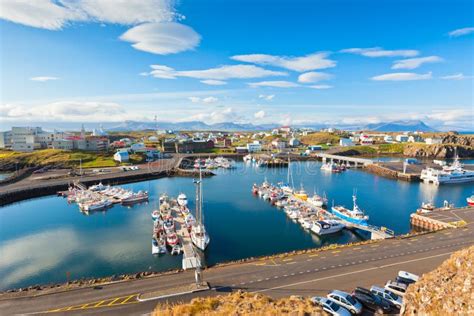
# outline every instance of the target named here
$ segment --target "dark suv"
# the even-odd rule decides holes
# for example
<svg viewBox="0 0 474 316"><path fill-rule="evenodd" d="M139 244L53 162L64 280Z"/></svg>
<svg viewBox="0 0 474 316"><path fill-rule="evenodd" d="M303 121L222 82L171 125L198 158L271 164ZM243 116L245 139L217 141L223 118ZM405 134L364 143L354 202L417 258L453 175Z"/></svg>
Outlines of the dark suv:
<svg viewBox="0 0 474 316"><path fill-rule="evenodd" d="M381 298L375 295L369 290L361 287L357 287L352 294L352 296L362 303L365 308L370 310L375 313L380 314L393 313L394 309L392 305L388 302Z"/></svg>

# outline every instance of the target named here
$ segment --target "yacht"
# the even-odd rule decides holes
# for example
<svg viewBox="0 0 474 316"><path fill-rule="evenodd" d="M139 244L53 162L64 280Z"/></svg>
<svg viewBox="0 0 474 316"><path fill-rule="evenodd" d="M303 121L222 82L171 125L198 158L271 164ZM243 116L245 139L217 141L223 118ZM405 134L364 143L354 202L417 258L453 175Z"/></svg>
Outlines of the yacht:
<svg viewBox="0 0 474 316"><path fill-rule="evenodd" d="M319 221L314 221L312 227L311 226L311 231L320 236L323 235L335 233L340 231L346 226L339 221L335 220L321 220Z"/></svg>
<svg viewBox="0 0 474 316"><path fill-rule="evenodd" d="M369 217L366 215L364 213L358 206L356 202L357 199L355 193L353 196L353 208L352 210L348 209L343 206L334 206L331 208L331 212L336 216L348 222L356 224L364 225L368 225L367 221L368 221Z"/></svg>
<svg viewBox="0 0 474 316"><path fill-rule="evenodd" d="M201 250L204 251L207 247L210 241L210 238L206 230L203 222L202 203L202 176L200 171L199 180L193 182L196 184L196 220L194 224L191 229L191 239L194 245Z"/></svg>
<svg viewBox="0 0 474 316"><path fill-rule="evenodd" d="M121 201L123 204L127 204L143 202L148 200L148 192L144 191L140 191L138 192L129 194L123 197Z"/></svg>
<svg viewBox="0 0 474 316"><path fill-rule="evenodd" d="M313 196L307 199L307 202L312 205L318 207L322 207L326 205L327 205L327 198L324 196L322 197L316 194L313 195Z"/></svg>
<svg viewBox="0 0 474 316"><path fill-rule="evenodd" d="M171 254L172 255L178 255L182 252L182 248L181 245L177 244L176 245L172 247Z"/></svg>
<svg viewBox="0 0 474 316"><path fill-rule="evenodd" d="M308 230L312 229L313 225L313 221L312 219L307 217L308 218L304 218L301 222L302 227L307 230Z"/></svg>
<svg viewBox="0 0 474 316"><path fill-rule="evenodd" d="M104 209L112 205L112 203L110 200L106 199L101 199L103 200L89 202L79 203L79 206L81 210L86 211L95 211L99 210Z"/></svg>
<svg viewBox="0 0 474 316"><path fill-rule="evenodd" d="M252 156L249 154L245 156L244 155L243 160L245 162L251 162L252 160Z"/></svg>
<svg viewBox="0 0 474 316"><path fill-rule="evenodd" d="M169 198L167 194L165 193L163 193L159 198L159 203L162 204L166 202L166 204L169 200Z"/></svg>
<svg viewBox="0 0 474 316"><path fill-rule="evenodd" d="M188 202L187 197L184 193L180 193L177 198L177 202L179 206L187 206Z"/></svg>
<svg viewBox="0 0 474 316"><path fill-rule="evenodd" d="M474 171L464 169L462 164L459 162L459 158L456 154L455 160L452 165L443 166L442 170L429 167L422 170L421 173L420 179L426 182L436 184L434 185L447 184L466 183L470 182L474 182Z"/></svg>

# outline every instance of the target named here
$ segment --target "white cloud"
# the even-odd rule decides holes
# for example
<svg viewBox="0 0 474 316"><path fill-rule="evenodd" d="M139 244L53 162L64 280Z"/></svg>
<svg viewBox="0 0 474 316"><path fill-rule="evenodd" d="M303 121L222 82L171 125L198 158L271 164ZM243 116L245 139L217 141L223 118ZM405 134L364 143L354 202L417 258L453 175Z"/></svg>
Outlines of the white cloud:
<svg viewBox="0 0 474 316"><path fill-rule="evenodd" d="M261 99L263 99L267 101L269 101L273 100L275 96L274 94L270 95L259 94L261 95L257 96Z"/></svg>
<svg viewBox="0 0 474 316"><path fill-rule="evenodd" d="M215 97L211 96L202 98L200 97L192 96L187 98L194 103L202 103L209 104L218 102L219 99Z"/></svg>
<svg viewBox="0 0 474 316"><path fill-rule="evenodd" d="M199 82L209 85L217 86L222 85L226 85L227 83L227 82L220 80L214 80L210 79L208 80L202 80Z"/></svg>
<svg viewBox="0 0 474 316"><path fill-rule="evenodd" d="M371 48L354 48L344 49L340 51L344 53L349 53L356 54L368 57L413 57L418 55L420 53L416 50L385 50L380 47L375 47Z"/></svg>
<svg viewBox="0 0 474 316"><path fill-rule="evenodd" d="M48 76L36 76L38 77L33 77L29 79L32 81L45 82L47 81L56 80L60 79L58 77Z"/></svg>
<svg viewBox="0 0 474 316"><path fill-rule="evenodd" d="M194 120L205 121L203 122L214 124L214 123L229 122L235 122L241 118L233 109L229 107L230 108L225 108L221 110L215 110L211 112L207 113L201 111L201 112L197 114L190 117L189 120L193 121Z"/></svg>
<svg viewBox="0 0 474 316"><path fill-rule="evenodd" d="M332 75L322 72L309 72L301 74L298 78L298 81L301 83L314 83L316 82L330 79L332 76Z"/></svg>
<svg viewBox="0 0 474 316"><path fill-rule="evenodd" d="M231 79L233 78L240 79L259 78L269 76L283 76L288 74L284 72L271 71L252 65L225 65L220 67L201 70L196 70L178 71L170 67L161 65L151 65L152 70L149 74L157 78L166 79L174 79L178 77L186 77L199 79L222 80Z"/></svg>
<svg viewBox="0 0 474 316"><path fill-rule="evenodd" d="M265 111L261 110L262 111L259 111L255 113L254 112L254 117L257 119L261 119L265 117Z"/></svg>
<svg viewBox="0 0 474 316"><path fill-rule="evenodd" d="M466 76L462 73L456 73L458 74L454 74L441 77L441 79L448 80L460 80L469 79L473 77L471 76Z"/></svg>
<svg viewBox="0 0 474 316"><path fill-rule="evenodd" d="M428 56L426 57L414 58L395 61L392 67L390 68L395 69L414 69L420 67L422 64L427 63L434 63L443 61L443 59L437 56Z"/></svg>
<svg viewBox="0 0 474 316"><path fill-rule="evenodd" d="M270 87L287 88L298 87L299 85L295 83L287 81L261 81L263 82L258 82L248 83L249 86L254 87Z"/></svg>
<svg viewBox="0 0 474 316"><path fill-rule="evenodd" d="M421 80L425 80L430 79L432 78L432 74L433 73L429 72L425 74L411 73L408 72L404 73L391 73L375 76L371 78L372 80L379 81L406 81Z"/></svg>
<svg viewBox="0 0 474 316"><path fill-rule="evenodd" d="M165 0L146 0L124 1L119 2L107 0L62 0L58 1L54 0L26 1L10 0L3 0L1 4L0 18L16 23L38 28L42 28L52 30L59 30L73 22L81 22L114 23L118 24L131 25L149 22L169 22L176 18L177 16L172 7L171 1Z"/></svg>
<svg viewBox="0 0 474 316"><path fill-rule="evenodd" d="M327 59L329 53L314 53L306 56L298 57L279 56L263 54L258 54L236 55L231 57L231 59L239 61L263 65L270 65L300 72L319 69L331 68L336 66L336 61Z"/></svg>
<svg viewBox="0 0 474 316"><path fill-rule="evenodd" d="M330 89L334 87L331 85L312 85L308 87L310 88L322 90L325 89Z"/></svg>
<svg viewBox="0 0 474 316"><path fill-rule="evenodd" d="M164 23L147 23L136 26L128 30L120 36L121 40L133 43L132 45L135 49L151 53L163 55L175 53L193 49L199 44L201 37L191 28L182 24L171 22Z"/></svg>
<svg viewBox="0 0 474 316"><path fill-rule="evenodd" d="M468 27L464 28L458 29L452 31L447 34L452 37L457 37L474 33L474 27Z"/></svg>

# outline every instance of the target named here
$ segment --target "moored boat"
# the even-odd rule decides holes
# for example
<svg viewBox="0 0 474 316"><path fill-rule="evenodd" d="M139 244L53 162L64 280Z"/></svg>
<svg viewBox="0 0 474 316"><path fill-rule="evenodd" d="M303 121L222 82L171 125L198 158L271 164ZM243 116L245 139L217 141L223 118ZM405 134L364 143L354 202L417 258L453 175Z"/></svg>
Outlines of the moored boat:
<svg viewBox="0 0 474 316"><path fill-rule="evenodd" d="M471 196L466 199L469 206L474 206L474 195Z"/></svg>
<svg viewBox="0 0 474 316"><path fill-rule="evenodd" d="M353 196L353 208L352 210L348 209L343 206L333 206L331 209L332 214L350 223L358 224L363 225L368 225L367 221L368 221L369 217L366 215L364 213L358 206L356 202L357 198L355 194Z"/></svg>
<svg viewBox="0 0 474 316"><path fill-rule="evenodd" d="M187 197L184 193L180 193L177 198L177 202L179 206L187 206L188 202Z"/></svg>
<svg viewBox="0 0 474 316"><path fill-rule="evenodd" d="M311 231L320 236L323 235L329 234L336 233L342 230L342 229L346 226L339 221L335 220L320 220L318 221L314 221L312 226Z"/></svg>

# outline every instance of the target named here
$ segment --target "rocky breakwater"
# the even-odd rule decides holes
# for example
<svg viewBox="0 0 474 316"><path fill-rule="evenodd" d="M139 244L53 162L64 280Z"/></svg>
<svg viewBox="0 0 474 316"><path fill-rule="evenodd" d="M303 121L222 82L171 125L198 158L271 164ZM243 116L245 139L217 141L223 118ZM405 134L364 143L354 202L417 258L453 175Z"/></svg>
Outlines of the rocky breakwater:
<svg viewBox="0 0 474 316"><path fill-rule="evenodd" d="M418 282L409 287L404 299L405 303L405 307L403 315L474 315L474 245L455 253L435 270L422 276Z"/></svg>
<svg viewBox="0 0 474 316"><path fill-rule="evenodd" d="M447 144L435 144L431 145L417 144L405 144L403 151L403 155L408 157L429 158L453 158L457 151L458 156L462 158L467 158L474 157L474 147L465 146L461 145Z"/></svg>

